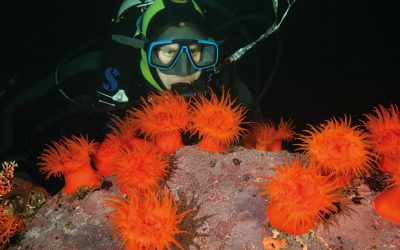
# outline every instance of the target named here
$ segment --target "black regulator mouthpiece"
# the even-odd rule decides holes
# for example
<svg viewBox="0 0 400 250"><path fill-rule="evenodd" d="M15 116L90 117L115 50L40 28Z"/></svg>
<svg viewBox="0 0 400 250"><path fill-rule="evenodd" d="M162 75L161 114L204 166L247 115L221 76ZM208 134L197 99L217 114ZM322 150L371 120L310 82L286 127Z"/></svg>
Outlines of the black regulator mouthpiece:
<svg viewBox="0 0 400 250"><path fill-rule="evenodd" d="M204 93L206 89L204 83L201 81L195 81L192 83L184 83L182 82L176 83L171 86L171 90L182 96L186 99L187 99L193 96L196 96L201 93Z"/></svg>

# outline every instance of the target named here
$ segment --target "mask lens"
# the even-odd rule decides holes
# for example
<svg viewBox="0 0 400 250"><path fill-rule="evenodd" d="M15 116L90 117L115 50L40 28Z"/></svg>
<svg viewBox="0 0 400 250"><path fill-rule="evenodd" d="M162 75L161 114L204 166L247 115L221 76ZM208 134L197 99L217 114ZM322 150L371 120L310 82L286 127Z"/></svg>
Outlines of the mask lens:
<svg viewBox="0 0 400 250"><path fill-rule="evenodd" d="M214 66L218 59L218 46L213 42L205 40L191 40L190 42L188 41L181 42L163 41L155 42L150 46L149 53L149 62L151 66L156 67L162 69L168 69L172 68L182 55L188 56L191 63L194 68L198 69L202 69Z"/></svg>
<svg viewBox="0 0 400 250"><path fill-rule="evenodd" d="M177 43L171 43L169 44L163 44L155 45L151 53L151 61L155 66L165 68L169 68L174 62L178 55L180 51L180 45Z"/></svg>
<svg viewBox="0 0 400 250"><path fill-rule="evenodd" d="M193 61L197 67L201 68L205 68L210 67L215 65L218 59L218 49L216 45L212 44L205 43L199 42L200 43L196 44L198 50L194 53L191 52L191 54Z"/></svg>
<svg viewBox="0 0 400 250"><path fill-rule="evenodd" d="M199 62L200 62L202 57L203 47L201 44L192 44L188 46L190 55L192 60L197 66Z"/></svg>

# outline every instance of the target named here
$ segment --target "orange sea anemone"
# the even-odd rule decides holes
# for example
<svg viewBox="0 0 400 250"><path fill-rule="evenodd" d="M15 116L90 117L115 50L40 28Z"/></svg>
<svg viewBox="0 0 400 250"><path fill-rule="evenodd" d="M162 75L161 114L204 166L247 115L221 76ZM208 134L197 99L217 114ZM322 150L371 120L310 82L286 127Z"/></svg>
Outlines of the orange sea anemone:
<svg viewBox="0 0 400 250"><path fill-rule="evenodd" d="M150 93L147 99L142 98L142 105L138 108L134 108L128 111L128 116L133 125L138 128L145 137L148 138L157 144L165 153L170 154L175 152L178 148L183 146L181 135L180 133L185 130L189 121L189 105L186 101L183 96L177 95L170 91L166 91L161 93Z"/></svg>
<svg viewBox="0 0 400 250"><path fill-rule="evenodd" d="M116 179L122 193L128 194L131 189L140 191L155 190L159 187L159 181L166 176L168 163L160 153L160 151L149 142L142 140L140 146L128 148L122 148L118 161L116 163Z"/></svg>
<svg viewBox="0 0 400 250"><path fill-rule="evenodd" d="M371 147L367 140L366 134L356 126L351 127L351 119L344 116L344 119L337 120L334 118L317 127L310 125L310 130L304 130L309 135L300 135L299 139L302 143L298 144L309 159L312 165L320 167L324 173L333 174L340 176L360 176L369 172L373 159L373 155L370 151Z"/></svg>
<svg viewBox="0 0 400 250"><path fill-rule="evenodd" d="M391 173L392 176L388 180L389 185L385 189L385 190L376 196L373 201L373 206L376 212L382 217L394 223L400 224L400 172L398 168L395 172Z"/></svg>
<svg viewBox="0 0 400 250"><path fill-rule="evenodd" d="M24 223L22 219L16 216L8 215L4 208L0 207L0 249L6 249L9 243L10 239L16 235L24 226Z"/></svg>
<svg viewBox="0 0 400 250"><path fill-rule="evenodd" d="M282 149L282 141L290 141L293 137L295 133L293 130L294 129L293 120L288 120L286 121L281 118L281 119L276 131L276 136L275 140L270 146L270 151L281 151Z"/></svg>
<svg viewBox="0 0 400 250"><path fill-rule="evenodd" d="M392 188L394 187L386 189L375 197L373 201L373 206L376 212L382 217L394 223L400 224L400 189L398 188Z"/></svg>
<svg viewBox="0 0 400 250"><path fill-rule="evenodd" d="M176 235L185 232L180 230L178 226L180 222L190 211L186 211L182 213L178 214L178 209L171 195L165 189L160 196L152 192L143 196L134 192L130 194L128 200L118 197L113 197L106 203L114 209L109 215L115 233L125 244L125 249L171 249L171 245L173 244L180 249L184 249L181 245L175 238Z"/></svg>
<svg viewBox="0 0 400 250"><path fill-rule="evenodd" d="M270 121L257 121L252 123L249 127L248 131L245 135L244 140L244 145L249 148L254 148L258 150L268 151L269 147L274 140L276 133L274 126L274 124Z"/></svg>
<svg viewBox="0 0 400 250"><path fill-rule="evenodd" d="M391 174L391 177L387 180L389 184L387 188L391 188L399 190L400 193L400 171L398 171L396 172Z"/></svg>
<svg viewBox="0 0 400 250"><path fill-rule="evenodd" d="M100 145L93 156L93 162L98 173L101 175L106 177L115 174L116 164L119 159L120 155L121 155L122 141L121 137L110 134L106 138Z"/></svg>
<svg viewBox="0 0 400 250"><path fill-rule="evenodd" d="M368 138L371 142L373 149L377 154L380 161L378 164L379 169L384 172L388 172L390 173L396 171L396 169L400 169L400 166L395 166L393 164L397 165L399 163L398 159L400 159L400 118L399 111L397 105L392 104L388 110L381 105L374 108L375 116L370 114L366 115L367 121L364 121L365 128L369 131ZM397 163L393 161L397 159Z"/></svg>
<svg viewBox="0 0 400 250"><path fill-rule="evenodd" d="M149 144L153 146L155 150L158 154L162 154L162 150L156 145L154 145L147 141L140 138L136 137L132 134L124 133L117 135L113 133L108 133L105 138L105 140L101 143L96 152L93 156L93 162L98 173L104 176L109 176L115 174L116 163L118 162L121 155L123 149L128 150L139 147L140 148L145 143L144 147L148 146Z"/></svg>
<svg viewBox="0 0 400 250"><path fill-rule="evenodd" d="M393 174L397 172L400 172L400 152L399 155L389 155L383 154L378 156L379 160L377 166L380 171L384 173Z"/></svg>
<svg viewBox="0 0 400 250"><path fill-rule="evenodd" d="M119 117L113 114L112 119L112 123L109 124L110 131L107 135L117 136L121 138L123 140L132 138L137 136L137 130L134 125L128 117L122 118Z"/></svg>
<svg viewBox="0 0 400 250"><path fill-rule="evenodd" d="M98 144L92 141L89 142L87 137L79 136L81 137L73 136L70 138L64 138L59 141L53 141L52 144L47 146L44 151L39 157L40 162L38 163L40 172L47 173L46 178L47 179L51 176L59 177L63 174L65 182L65 185L61 191L66 194L72 194L79 190L80 187L85 186L91 188L99 187L100 181L100 175L92 169L90 162L90 158L95 152Z"/></svg>
<svg viewBox="0 0 400 250"><path fill-rule="evenodd" d="M285 121L281 119L279 124L276 129L273 122L269 121L261 122L262 121L255 122L250 126L249 133L247 133L244 143L246 145L252 145L255 149L274 152L282 150L282 141L288 141L293 138L294 134L293 128L294 128L292 120Z"/></svg>
<svg viewBox="0 0 400 250"><path fill-rule="evenodd" d="M263 192L259 195L267 195L269 203L267 207L267 216L271 224L277 228L291 234L296 235L304 234L309 230L313 229L317 222L324 219L324 216L337 212L337 208L334 203L344 201L344 196L338 192L339 188L338 184L334 182L330 182L328 177L321 175L316 168L307 167L302 165L300 158L296 157L292 162L287 162L282 166L277 166L277 175L270 177L263 177L269 182L260 184L260 188Z"/></svg>
<svg viewBox="0 0 400 250"><path fill-rule="evenodd" d="M195 99L192 106L193 107L192 116L192 125L191 130L193 135L198 133L201 140L197 146L201 149L213 152L221 152L226 150L232 143L237 142L242 134L246 130L240 126L244 119L244 115L246 111L245 108L240 105L235 105L235 100L232 100L229 94L223 91L220 100L214 92L211 91L211 96L209 100L205 95L200 95L199 98Z"/></svg>

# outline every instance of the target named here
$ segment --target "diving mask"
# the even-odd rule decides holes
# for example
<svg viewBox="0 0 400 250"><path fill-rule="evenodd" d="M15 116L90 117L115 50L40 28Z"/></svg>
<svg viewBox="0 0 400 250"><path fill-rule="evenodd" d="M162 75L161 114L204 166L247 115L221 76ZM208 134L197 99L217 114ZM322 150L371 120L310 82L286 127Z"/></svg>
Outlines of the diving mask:
<svg viewBox="0 0 400 250"><path fill-rule="evenodd" d="M214 67L218 61L219 51L217 42L210 40L204 39L204 36L189 27L183 26L185 27L169 27L159 36L159 40L149 42L147 54L149 65L159 70L164 74L181 76L190 75L200 70L208 69Z"/></svg>

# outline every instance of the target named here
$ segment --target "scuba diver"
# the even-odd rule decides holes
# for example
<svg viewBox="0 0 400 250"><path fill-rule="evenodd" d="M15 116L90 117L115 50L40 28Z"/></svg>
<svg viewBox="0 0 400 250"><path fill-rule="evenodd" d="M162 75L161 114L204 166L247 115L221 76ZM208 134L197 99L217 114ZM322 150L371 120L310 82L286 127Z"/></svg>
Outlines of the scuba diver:
<svg viewBox="0 0 400 250"><path fill-rule="evenodd" d="M61 61L50 76L7 98L1 102L2 110L0 121L0 160L5 161L16 160L34 179L43 179L32 167L45 146L50 142L66 136L82 134L100 140L109 129L113 115L123 116L127 110L140 104L141 98L152 92L161 92L167 90L173 90L185 97L195 96L199 93L205 93L210 89L218 94L223 89L229 89L232 96L244 106L250 108L249 115L255 118L262 119L262 113L259 107L254 107L254 98L249 89L240 79L227 59L218 64L223 54L223 42L219 40L215 31L197 2L193 0L125 0L121 5L116 16L112 21L106 41L91 41L74 50ZM281 22L276 22L260 40L276 30ZM237 60L240 56L231 55L231 61ZM277 9L277 0L273 0L274 5ZM255 44L250 44L248 50Z"/></svg>

